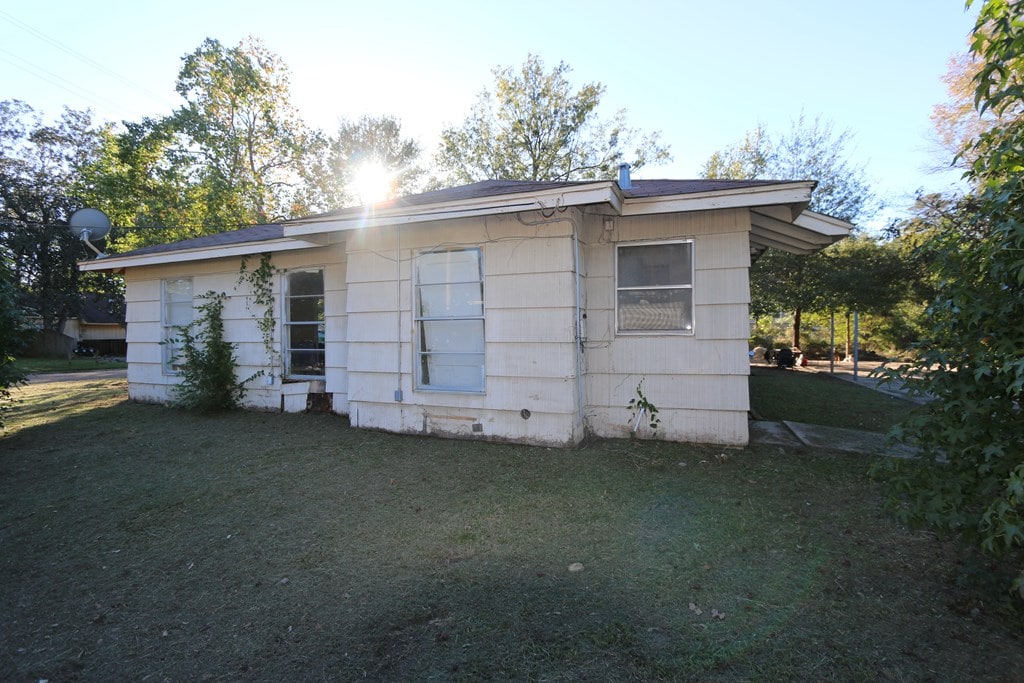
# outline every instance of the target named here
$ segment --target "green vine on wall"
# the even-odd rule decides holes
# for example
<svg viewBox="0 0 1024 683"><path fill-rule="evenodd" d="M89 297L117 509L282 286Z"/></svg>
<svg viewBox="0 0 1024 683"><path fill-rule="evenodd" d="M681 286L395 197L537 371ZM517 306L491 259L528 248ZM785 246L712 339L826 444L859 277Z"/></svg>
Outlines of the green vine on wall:
<svg viewBox="0 0 1024 683"><path fill-rule="evenodd" d="M273 275L280 271L273 266L270 253L265 252L260 255L258 267L250 268L248 255L242 258L237 285L248 285L251 291L246 300L246 309L252 311L254 306L262 309L256 320L272 371L279 366L280 355L275 346L276 319L275 314L275 299L273 287Z"/></svg>

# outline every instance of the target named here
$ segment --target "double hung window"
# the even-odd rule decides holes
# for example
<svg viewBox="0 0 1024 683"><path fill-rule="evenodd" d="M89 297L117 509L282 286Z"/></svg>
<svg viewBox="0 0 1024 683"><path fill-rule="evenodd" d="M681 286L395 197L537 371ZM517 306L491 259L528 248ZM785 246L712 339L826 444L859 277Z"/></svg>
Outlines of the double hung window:
<svg viewBox="0 0 1024 683"><path fill-rule="evenodd" d="M324 281L322 269L305 269L288 272L286 280L285 305L285 345L286 375L290 377L322 377L325 373L325 326L324 303Z"/></svg>
<svg viewBox="0 0 1024 683"><path fill-rule="evenodd" d="M478 392L483 392L485 377L483 280L480 248L421 253L414 262L415 280L416 363L417 387L421 389Z"/></svg>
<svg viewBox="0 0 1024 683"><path fill-rule="evenodd" d="M161 288L162 310L162 365L164 374L175 374L180 373L184 360L181 356L182 348L180 328L189 326L193 321L193 286L191 278L163 279Z"/></svg>
<svg viewBox="0 0 1024 683"><path fill-rule="evenodd" d="M643 332L662 331L684 333L693 333L693 241L673 241L618 245L616 251L616 308L617 330L621 332Z"/></svg>

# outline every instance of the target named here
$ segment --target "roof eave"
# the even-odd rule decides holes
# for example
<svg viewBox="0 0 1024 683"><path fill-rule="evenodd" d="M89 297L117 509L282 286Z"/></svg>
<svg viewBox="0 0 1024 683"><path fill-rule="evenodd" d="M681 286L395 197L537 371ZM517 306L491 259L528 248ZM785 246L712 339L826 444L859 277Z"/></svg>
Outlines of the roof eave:
<svg viewBox="0 0 1024 683"><path fill-rule="evenodd" d="M369 206L364 213L348 216L327 216L289 221L283 224L284 234L290 237L298 237L329 232L344 231L390 225L399 225L451 219L539 210L544 211L560 210L568 207L595 204L609 204L618 212L622 206L623 198L617 184L612 181L596 181L580 185L562 187L540 192L534 191L503 195L494 195L457 201L440 202L412 207L376 210Z"/></svg>
<svg viewBox="0 0 1024 683"><path fill-rule="evenodd" d="M794 207L794 214L798 214L806 208L810 201L811 194L815 186L815 181L798 181L782 183L676 195L630 198L623 201L622 216L749 207L771 205L790 205Z"/></svg>
<svg viewBox="0 0 1024 683"><path fill-rule="evenodd" d="M184 250L176 250L121 257L115 255L79 262L78 265L81 271L107 272L120 271L127 267L135 267L243 256L268 252L276 252L323 246L315 242L285 238L270 240L247 242L230 245Z"/></svg>

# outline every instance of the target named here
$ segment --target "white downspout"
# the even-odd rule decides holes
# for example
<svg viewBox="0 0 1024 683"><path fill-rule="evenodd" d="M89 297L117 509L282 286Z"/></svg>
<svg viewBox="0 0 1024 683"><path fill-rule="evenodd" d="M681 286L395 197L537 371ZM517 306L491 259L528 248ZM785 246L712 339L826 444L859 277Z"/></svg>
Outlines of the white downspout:
<svg viewBox="0 0 1024 683"><path fill-rule="evenodd" d="M582 297L580 266L580 256L577 215L574 209L571 218L574 253L575 291L575 323L577 404L580 429L585 430L585 424L583 360L584 339L583 326Z"/></svg>

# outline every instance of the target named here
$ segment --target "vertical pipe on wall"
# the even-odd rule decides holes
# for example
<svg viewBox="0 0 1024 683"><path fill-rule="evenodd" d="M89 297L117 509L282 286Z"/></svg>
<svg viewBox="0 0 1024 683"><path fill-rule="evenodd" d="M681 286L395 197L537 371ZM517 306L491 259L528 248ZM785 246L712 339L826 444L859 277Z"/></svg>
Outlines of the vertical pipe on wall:
<svg viewBox="0 0 1024 683"><path fill-rule="evenodd" d="M579 426L584 429L584 399L583 376L583 349L584 341L582 307L582 296L581 285L578 216L575 209L571 209L570 221L572 226L572 233L574 252L575 298L576 367L577 402Z"/></svg>

